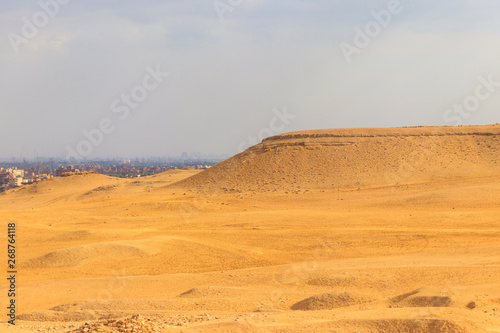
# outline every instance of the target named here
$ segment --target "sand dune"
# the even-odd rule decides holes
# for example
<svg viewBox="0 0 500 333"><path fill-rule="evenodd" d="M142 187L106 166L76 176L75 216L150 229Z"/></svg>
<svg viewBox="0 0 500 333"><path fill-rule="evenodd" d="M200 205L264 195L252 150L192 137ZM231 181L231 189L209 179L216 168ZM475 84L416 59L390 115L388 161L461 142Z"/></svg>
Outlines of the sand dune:
<svg viewBox="0 0 500 333"><path fill-rule="evenodd" d="M191 332L500 332L500 164L500 125L448 128L350 129L293 132L272 137L238 155L203 172L179 170L137 179L120 179L93 174L64 177L10 191L0 197L0 211L5 221L16 221L18 226L19 280L18 331L57 332L110 332L117 327L138 326L136 331ZM3 283L0 292L5 296L7 285ZM3 320L0 331L9 329Z"/></svg>
<svg viewBox="0 0 500 333"><path fill-rule="evenodd" d="M312 296L301 301L295 304L290 308L293 310L331 310L336 308L347 307L349 306L372 302L372 299L358 295L350 293L345 292L343 293L328 293L317 295Z"/></svg>
<svg viewBox="0 0 500 333"><path fill-rule="evenodd" d="M83 264L85 262L94 260L111 259L118 257L122 259L124 258L138 256L140 257L150 255L155 252L149 250L147 246L138 246L131 242L109 242L105 243L93 244L59 250L51 252L42 256L27 260L21 267L26 268L44 268L69 267Z"/></svg>
<svg viewBox="0 0 500 333"><path fill-rule="evenodd" d="M47 205L61 202L76 201L106 198L113 196L118 197L125 195L150 191L153 189L177 182L200 172L196 170L185 170L175 169L151 176L131 179L126 179L106 176L95 173L87 173L79 174L63 177L57 177L33 184L21 187L2 193L2 196L8 196L5 201L15 199L16 207L25 208L40 205ZM24 201L25 205L21 205Z"/></svg>

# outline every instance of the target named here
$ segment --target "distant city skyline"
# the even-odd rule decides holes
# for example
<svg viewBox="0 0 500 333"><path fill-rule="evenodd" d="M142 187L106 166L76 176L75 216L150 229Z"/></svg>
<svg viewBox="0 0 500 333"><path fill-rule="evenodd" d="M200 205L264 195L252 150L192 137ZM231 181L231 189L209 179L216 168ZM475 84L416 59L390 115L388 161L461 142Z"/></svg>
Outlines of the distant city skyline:
<svg viewBox="0 0 500 333"><path fill-rule="evenodd" d="M318 0L242 1L213 0L208 2L161 0L106 2L99 1L43 0L24 1L4 0L0 5L0 62L3 66L0 80L0 160L46 157L88 160L120 156L127 158L176 155L186 151L232 156L268 136L290 131L330 128L478 125L500 123L500 71L498 67L500 24L496 16L500 4L490 1L459 0L452 3L400 0L322 1Z"/></svg>
<svg viewBox="0 0 500 333"><path fill-rule="evenodd" d="M111 161L128 160L137 161L135 160L154 161L171 160L175 161L186 160L222 160L231 157L229 154L215 154L196 152L183 152L177 155L155 156L119 156L97 157L89 157L82 161L90 162L95 161ZM0 157L0 162L9 162L13 161L17 162L21 162L25 161L30 162L42 162L54 161L68 163L76 160L67 159L65 155L61 154L60 156L23 156L6 158L4 157Z"/></svg>

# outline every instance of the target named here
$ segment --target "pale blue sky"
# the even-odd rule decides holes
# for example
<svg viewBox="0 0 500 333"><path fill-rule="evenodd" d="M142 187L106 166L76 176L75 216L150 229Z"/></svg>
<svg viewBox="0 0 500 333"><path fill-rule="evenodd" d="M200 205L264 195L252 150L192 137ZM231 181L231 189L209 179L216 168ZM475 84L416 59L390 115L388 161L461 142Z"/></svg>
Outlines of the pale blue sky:
<svg viewBox="0 0 500 333"><path fill-rule="evenodd" d="M266 133L276 115L272 109L285 109L296 117L278 129L285 131L326 128L355 127L386 127L420 125L488 124L500 122L500 85L467 114L447 110L474 95L481 77L500 83L500 23L497 17L500 4L494 1L461 0L452 2L420 1L400 1L398 14L391 14L390 23L377 34L347 62L339 46L344 42L354 46L355 28L364 29L374 18L371 13L388 9L390 1L283 0L279 1L248 0L192 1L147 0L67 1L39 29L35 37L23 38L23 16L31 22L42 9L37 1L2 0L0 7L0 158L32 157L35 151L44 156L67 155L67 146L75 148L85 137L81 131L96 128L102 119L109 118L115 127L92 150L88 157L172 155L185 151L234 154L250 136ZM170 74L123 121L111 108L112 103L142 83L148 68L157 67ZM220 18L213 3L237 4ZM16 53L12 45L12 33L25 39ZM57 0L41 0L49 4Z"/></svg>

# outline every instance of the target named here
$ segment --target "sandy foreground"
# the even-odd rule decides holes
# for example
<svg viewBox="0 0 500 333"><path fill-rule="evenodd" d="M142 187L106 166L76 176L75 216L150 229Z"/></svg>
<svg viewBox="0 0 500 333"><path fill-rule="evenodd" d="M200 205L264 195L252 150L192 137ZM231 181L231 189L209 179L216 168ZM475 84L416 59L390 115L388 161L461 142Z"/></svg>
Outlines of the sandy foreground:
<svg viewBox="0 0 500 333"><path fill-rule="evenodd" d="M405 129L382 132L332 132L298 133L274 137L205 172L178 170L139 179L119 179L95 174L75 175L12 190L0 196L0 210L6 236L2 237L3 267L7 272L7 222L16 222L17 272L16 276L16 327L7 324L7 282L1 283L2 317L0 332L500 332L500 163L500 126L466 128L454 134L448 129Z"/></svg>

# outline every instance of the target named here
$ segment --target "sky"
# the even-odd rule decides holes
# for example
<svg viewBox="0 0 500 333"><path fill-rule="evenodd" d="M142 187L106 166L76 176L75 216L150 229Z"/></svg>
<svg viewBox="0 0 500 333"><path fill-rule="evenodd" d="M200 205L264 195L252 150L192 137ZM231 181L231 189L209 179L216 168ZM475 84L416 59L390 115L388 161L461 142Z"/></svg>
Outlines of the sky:
<svg viewBox="0 0 500 333"><path fill-rule="evenodd" d="M2 0L0 4L0 159L41 156L84 159L119 157L173 156L185 151L233 155L269 136L290 131L332 128L475 125L500 123L500 22L497 16L500 4L493 0L421 1L411 0L251 0L146 0L142 1L122 0Z"/></svg>

